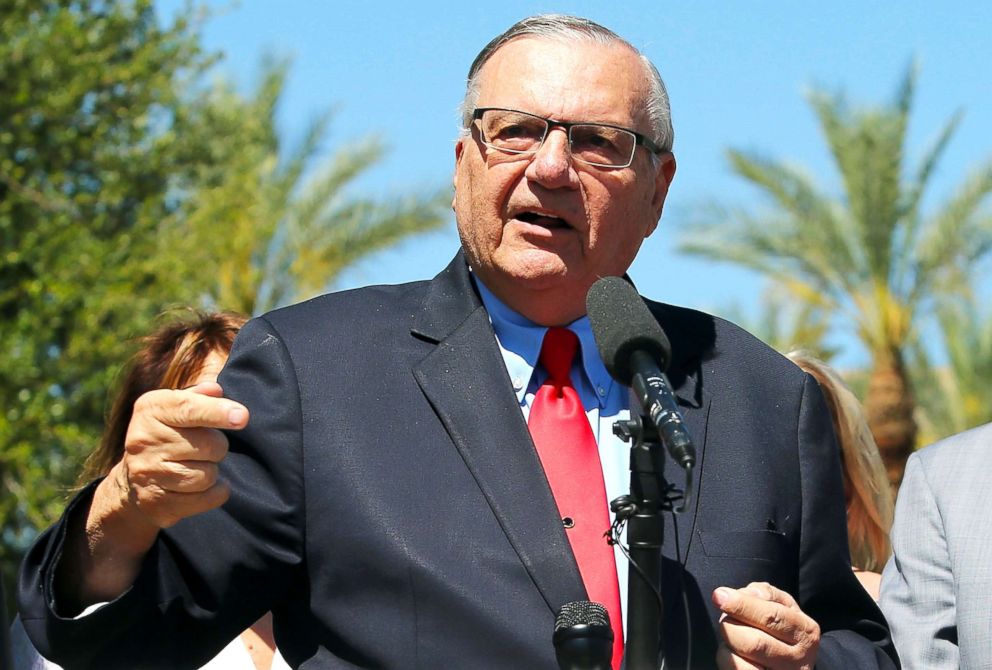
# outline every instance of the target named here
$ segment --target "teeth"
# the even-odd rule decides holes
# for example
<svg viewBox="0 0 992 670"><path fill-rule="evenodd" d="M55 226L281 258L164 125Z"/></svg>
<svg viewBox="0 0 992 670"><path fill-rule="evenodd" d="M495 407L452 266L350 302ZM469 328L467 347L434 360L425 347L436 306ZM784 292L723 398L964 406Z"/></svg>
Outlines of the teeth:
<svg viewBox="0 0 992 670"><path fill-rule="evenodd" d="M535 212L525 212L516 217L529 223L551 227L566 226L567 224L564 220L558 217L543 214Z"/></svg>

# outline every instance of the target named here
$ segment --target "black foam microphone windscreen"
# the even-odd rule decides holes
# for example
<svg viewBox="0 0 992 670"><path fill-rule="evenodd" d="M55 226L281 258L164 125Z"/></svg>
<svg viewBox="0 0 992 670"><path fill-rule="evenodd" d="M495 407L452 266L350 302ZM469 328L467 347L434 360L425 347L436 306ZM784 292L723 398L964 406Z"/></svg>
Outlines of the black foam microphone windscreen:
<svg viewBox="0 0 992 670"><path fill-rule="evenodd" d="M608 612L602 604L590 601L576 601L564 604L556 617L553 639L557 660L560 670L610 670L613 644L613 635Z"/></svg>
<svg viewBox="0 0 992 670"><path fill-rule="evenodd" d="M590 601L575 601L564 604L555 619L555 631L578 625L592 625L610 627L609 614L605 607L599 603Z"/></svg>
<svg viewBox="0 0 992 670"><path fill-rule="evenodd" d="M621 277L605 277L596 281L588 291L586 303L587 312L601 357L611 375L625 385L630 386L634 372L631 366L631 355L638 350L651 354L664 372L667 368L671 357L671 348L668 338L635 289Z"/></svg>

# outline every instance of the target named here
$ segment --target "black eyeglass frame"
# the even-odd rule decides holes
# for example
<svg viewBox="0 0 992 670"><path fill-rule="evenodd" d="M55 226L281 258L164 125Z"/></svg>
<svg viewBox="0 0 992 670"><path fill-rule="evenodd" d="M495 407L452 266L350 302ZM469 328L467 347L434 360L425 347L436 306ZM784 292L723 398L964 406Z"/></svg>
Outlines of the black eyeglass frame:
<svg viewBox="0 0 992 670"><path fill-rule="evenodd" d="M654 154L664 153L662 149L646 136L632 129L611 124L591 121L581 121L569 122L561 121L520 110L510 108L490 107L478 107L473 110L472 117L473 121L481 120L483 114L488 111L502 111L523 114L545 122L547 127L539 145L534 150L522 151L503 148L490 144L480 132L483 144L498 151L518 155L528 155L537 153L543 145L551 129L555 127L560 127L565 131L571 143L571 128L575 126L599 126L629 133L635 138L635 150L638 145L643 146ZM630 160L626 165L616 166L607 165L585 161L581 162L599 167L622 169L630 166L633 160L633 153Z"/></svg>

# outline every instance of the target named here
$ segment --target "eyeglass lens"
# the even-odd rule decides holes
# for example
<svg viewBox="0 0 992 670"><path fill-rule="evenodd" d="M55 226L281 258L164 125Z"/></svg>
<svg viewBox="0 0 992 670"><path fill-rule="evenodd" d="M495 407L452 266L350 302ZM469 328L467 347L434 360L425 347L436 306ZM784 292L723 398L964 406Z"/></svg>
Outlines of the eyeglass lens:
<svg viewBox="0 0 992 670"><path fill-rule="evenodd" d="M487 110L481 116L481 126L483 141L494 148L511 153L533 153L538 151L549 130L549 125L546 119L520 112L497 110ZM591 164L612 167L623 167L630 163L636 144L636 136L624 130L593 124L578 124L569 127L569 146L573 158Z"/></svg>

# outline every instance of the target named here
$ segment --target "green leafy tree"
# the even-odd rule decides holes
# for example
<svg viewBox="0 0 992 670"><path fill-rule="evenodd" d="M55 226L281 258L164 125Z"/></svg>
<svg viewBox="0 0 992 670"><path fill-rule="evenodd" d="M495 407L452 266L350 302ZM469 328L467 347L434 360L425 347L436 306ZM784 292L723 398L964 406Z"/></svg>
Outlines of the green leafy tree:
<svg viewBox="0 0 992 670"><path fill-rule="evenodd" d="M135 338L151 330L158 314L177 304L255 312L318 291L341 267L410 233L436 226L443 222L441 198L437 193L382 202L346 197L342 187L382 156L382 144L372 139L341 150L308 181L302 177L313 168L330 116L318 118L298 149L283 154L273 117L288 66L276 63L266 66L257 93L246 99L222 83L204 83L216 60L200 49L198 9L188 8L166 26L160 25L150 0L7 0L0 26L0 343L0 576L9 586L21 554L38 530L58 517L86 454L97 444L118 370L132 351Z"/></svg>
<svg viewBox="0 0 992 670"><path fill-rule="evenodd" d="M747 266L786 286L802 287L796 299L815 294L840 328L852 328L872 359L865 400L868 419L894 485L900 481L906 458L916 445L915 399L906 367L919 322L933 312L935 299L967 284L969 273L992 245L992 226L981 205L992 188L992 160L962 182L936 210L924 213L920 203L940 158L962 116L958 113L947 122L915 168L906 171L906 135L917 73L910 67L892 103L878 107L850 109L843 95L814 91L809 98L836 165L844 191L838 198L827 193L806 171L785 162L737 150L727 152L733 170L765 195L770 206L760 210L733 209L692 226L681 246L686 251Z"/></svg>
<svg viewBox="0 0 992 670"><path fill-rule="evenodd" d="M150 2L7 0L0 28L0 343L0 520L0 569L9 580L19 553L37 529L57 516L82 454L97 442L107 393L118 365L128 353L128 343L168 301L189 299L155 262L156 232L174 213L167 194L188 176L164 129L179 103L174 82L197 74L210 64L198 48L195 29L184 16L165 28L157 24Z"/></svg>

